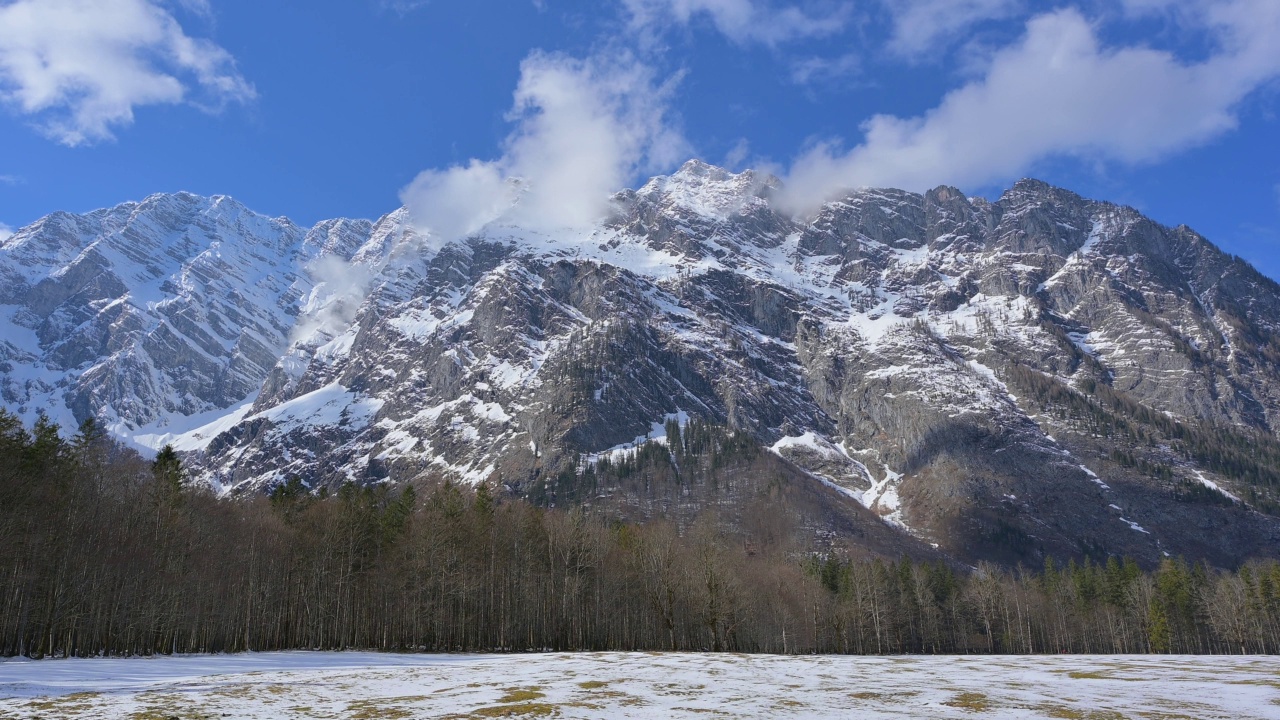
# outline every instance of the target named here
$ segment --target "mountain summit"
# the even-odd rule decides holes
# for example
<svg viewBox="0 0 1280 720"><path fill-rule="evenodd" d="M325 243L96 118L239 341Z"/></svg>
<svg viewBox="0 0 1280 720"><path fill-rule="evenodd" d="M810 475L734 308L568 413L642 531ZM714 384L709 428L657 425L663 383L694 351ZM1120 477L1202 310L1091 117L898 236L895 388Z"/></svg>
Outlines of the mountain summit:
<svg viewBox="0 0 1280 720"><path fill-rule="evenodd" d="M1225 565L1276 550L1280 529L1280 286L1185 227L1165 228L1130 208L1085 199L1035 180L1021 180L993 203L944 186L921 195L887 188L854 191L800 222L771 205L776 179L690 161L677 172L615 195L612 215L591 229L550 233L496 223L444 247L416 230L404 209L375 221L333 219L309 229L254 213L229 198L166 194L84 215L56 213L14 233L0 248L0 390L5 406L30 419L43 409L65 426L96 416L123 440L155 449L168 442L186 454L200 481L228 493L264 490L295 474L311 486L440 479L492 484L547 502L583 501L650 516L696 501L738 507L762 486L757 465L752 482L690 489L689 438L767 452L770 471L804 484L837 511L810 521L849 534L892 531L908 542L967 561L1035 562L1046 556L1129 554L1149 561L1177 553ZM646 471L670 463L671 488L622 480L619 461Z"/></svg>

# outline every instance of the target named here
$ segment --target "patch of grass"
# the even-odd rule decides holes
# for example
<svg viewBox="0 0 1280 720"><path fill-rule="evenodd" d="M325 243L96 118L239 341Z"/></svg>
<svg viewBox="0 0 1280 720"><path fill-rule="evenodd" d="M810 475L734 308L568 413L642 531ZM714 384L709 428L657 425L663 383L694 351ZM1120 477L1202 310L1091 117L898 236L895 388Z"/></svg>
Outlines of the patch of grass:
<svg viewBox="0 0 1280 720"><path fill-rule="evenodd" d="M101 694L92 692L81 692L58 697L36 699L27 703L26 707L34 711L45 713L53 713L55 717L69 713L85 712L93 708L93 704Z"/></svg>
<svg viewBox="0 0 1280 720"><path fill-rule="evenodd" d="M579 687L586 690L592 690L602 688L607 686L610 682L597 680L578 682Z"/></svg>
<svg viewBox="0 0 1280 720"><path fill-rule="evenodd" d="M1228 681L1228 684L1237 685L1251 685L1269 687L1280 689L1280 681L1272 680L1257 680L1251 679L1249 680L1234 680Z"/></svg>
<svg viewBox="0 0 1280 720"><path fill-rule="evenodd" d="M609 690L602 690L591 695L592 702L608 701L616 705L635 706L645 705L648 703L641 698L629 694L624 692Z"/></svg>
<svg viewBox="0 0 1280 720"><path fill-rule="evenodd" d="M701 695L701 691L705 690L706 686L702 684L664 683L660 683L652 686L663 695L681 697L691 697Z"/></svg>
<svg viewBox="0 0 1280 720"><path fill-rule="evenodd" d="M868 691L859 691L861 692L850 693L849 697L859 700L886 702L893 702L918 695L919 691L906 691L894 693L884 693Z"/></svg>
<svg viewBox="0 0 1280 720"><path fill-rule="evenodd" d="M508 688L503 692L507 693L497 701L500 703L525 703L545 697L545 693L541 692L540 689L536 688Z"/></svg>
<svg viewBox="0 0 1280 720"><path fill-rule="evenodd" d="M347 711L351 720L397 720L414 717L414 713L410 710L402 707L390 706L374 700L352 702L348 704Z"/></svg>
<svg viewBox="0 0 1280 720"><path fill-rule="evenodd" d="M416 717L415 712L400 705L407 703L413 703L430 699L425 696L396 696L398 697L375 698L350 702L347 707L351 720L381 720L385 718L389 720Z"/></svg>
<svg viewBox="0 0 1280 720"><path fill-rule="evenodd" d="M457 718L493 718L516 717L544 717L556 714L556 706L545 703L526 702L522 703L481 708L472 711L466 715L453 717Z"/></svg>
<svg viewBox="0 0 1280 720"><path fill-rule="evenodd" d="M247 698L252 698L256 696L255 686L248 684L240 684L232 686L227 686L219 687L210 691L209 695L214 696L240 699Z"/></svg>
<svg viewBox="0 0 1280 720"><path fill-rule="evenodd" d="M942 704L952 707L960 708L976 712L985 712L991 710L991 705L987 696L983 693L971 692L963 692Z"/></svg>
<svg viewBox="0 0 1280 720"><path fill-rule="evenodd" d="M144 692L136 696L136 700L147 705L127 716L129 720L211 720L219 716L215 713L206 711L191 707L191 700L186 696L169 693Z"/></svg>
<svg viewBox="0 0 1280 720"><path fill-rule="evenodd" d="M1053 705L1042 705L1036 709L1050 718L1066 720L1125 720L1123 715L1110 711L1096 711Z"/></svg>
<svg viewBox="0 0 1280 720"><path fill-rule="evenodd" d="M1117 680L1129 682L1144 682L1146 678L1128 677L1121 676L1115 674L1116 671L1131 670L1141 670L1144 668L1115 666L1108 668L1093 670L1074 670L1067 673L1068 677L1075 679L1110 680Z"/></svg>
<svg viewBox="0 0 1280 720"><path fill-rule="evenodd" d="M209 720L216 716L189 710L179 710L172 707L153 707L134 712L128 716L128 720Z"/></svg>

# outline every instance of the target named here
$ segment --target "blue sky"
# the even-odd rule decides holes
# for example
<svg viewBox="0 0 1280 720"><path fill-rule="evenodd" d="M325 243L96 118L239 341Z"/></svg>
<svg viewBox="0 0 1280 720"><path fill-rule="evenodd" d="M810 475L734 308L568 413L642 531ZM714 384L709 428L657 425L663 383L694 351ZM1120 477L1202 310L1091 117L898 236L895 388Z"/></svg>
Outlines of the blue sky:
<svg viewBox="0 0 1280 720"><path fill-rule="evenodd" d="M784 178L795 212L851 186L890 185L919 190L945 183L991 198L1021 176L1035 176L1089 196L1129 204L1168 224L1186 223L1280 278L1280 42L1280 4L1272 0L891 0L398 0L317 0L295 3L236 0L0 0L0 234L57 209L84 211L175 189L234 196L257 210L307 223L334 216L376 217L403 204L436 218L441 234L464 232L493 214L516 175L531 182L528 221L573 223L595 213L599 197L696 157L735 168L764 167Z"/></svg>

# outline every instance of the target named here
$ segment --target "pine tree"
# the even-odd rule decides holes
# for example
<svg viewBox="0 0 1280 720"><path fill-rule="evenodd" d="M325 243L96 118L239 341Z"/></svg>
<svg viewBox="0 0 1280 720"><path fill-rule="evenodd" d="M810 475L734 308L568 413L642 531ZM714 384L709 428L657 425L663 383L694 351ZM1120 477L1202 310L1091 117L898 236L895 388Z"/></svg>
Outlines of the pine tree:
<svg viewBox="0 0 1280 720"><path fill-rule="evenodd" d="M181 461L173 447L166 444L159 452L151 466L153 477L155 481L155 500L158 505L173 507L181 503L184 471Z"/></svg>

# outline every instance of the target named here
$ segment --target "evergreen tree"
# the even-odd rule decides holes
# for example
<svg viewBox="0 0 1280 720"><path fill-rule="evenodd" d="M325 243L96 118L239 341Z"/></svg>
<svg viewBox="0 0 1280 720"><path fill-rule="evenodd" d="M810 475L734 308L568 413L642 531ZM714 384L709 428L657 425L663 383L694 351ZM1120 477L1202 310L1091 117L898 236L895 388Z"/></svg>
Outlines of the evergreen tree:
<svg viewBox="0 0 1280 720"><path fill-rule="evenodd" d="M155 484L155 502L162 506L173 507L181 503L184 475L184 470L180 459L177 453L171 445L166 444L158 453L151 465L152 474Z"/></svg>

